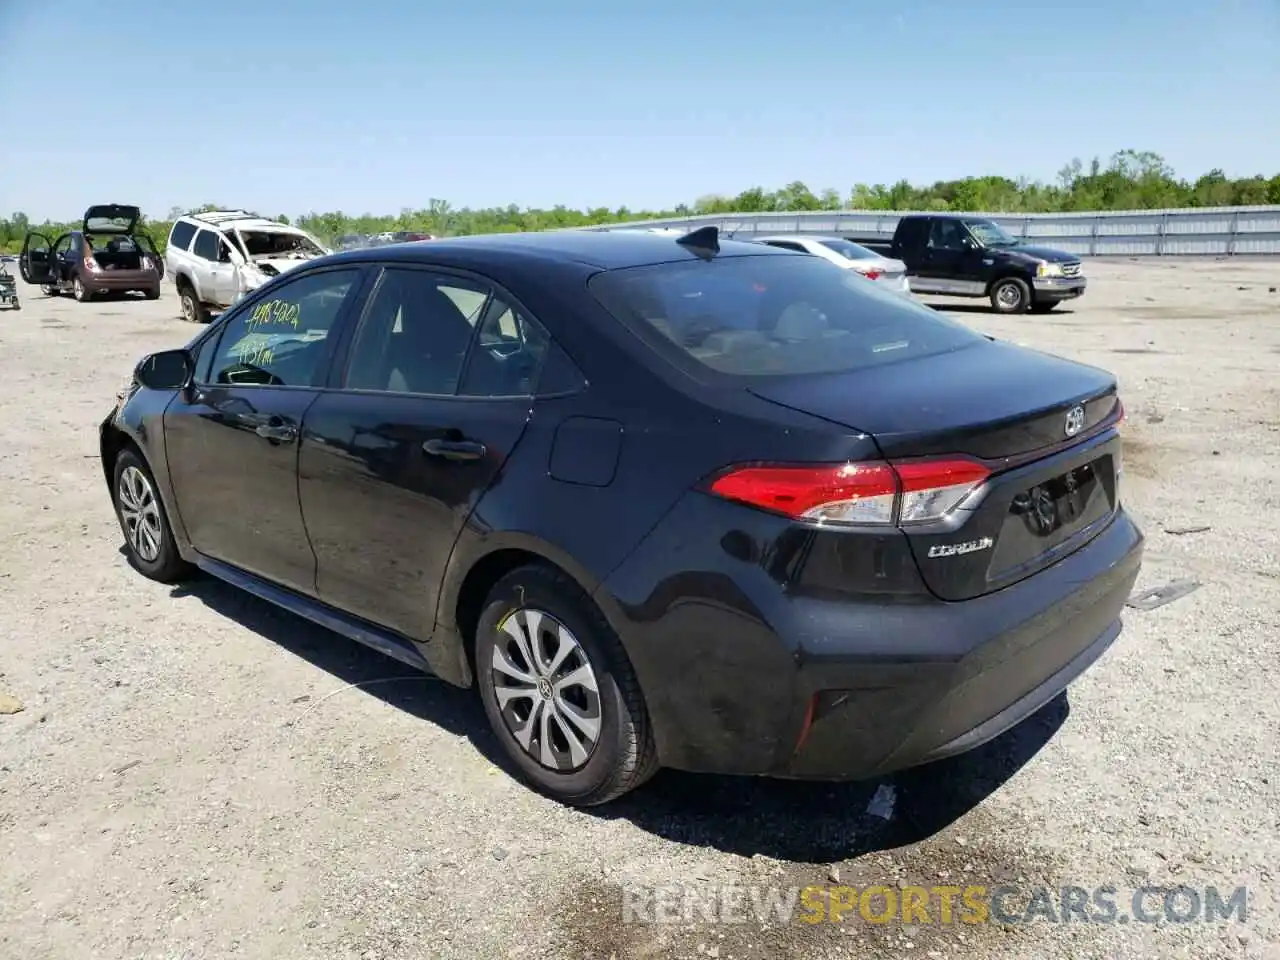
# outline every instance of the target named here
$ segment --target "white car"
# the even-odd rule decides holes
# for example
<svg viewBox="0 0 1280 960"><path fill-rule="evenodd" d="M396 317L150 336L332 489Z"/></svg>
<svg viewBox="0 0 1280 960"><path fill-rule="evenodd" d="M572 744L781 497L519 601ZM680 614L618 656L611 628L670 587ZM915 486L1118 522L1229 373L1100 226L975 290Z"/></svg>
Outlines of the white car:
<svg viewBox="0 0 1280 960"><path fill-rule="evenodd" d="M791 249L821 257L842 267L858 273L867 279L893 291L907 296L911 295L906 266L902 261L885 257L863 246L838 237L779 235L752 238L757 242L786 249Z"/></svg>
<svg viewBox="0 0 1280 960"><path fill-rule="evenodd" d="M272 278L302 263L329 254L329 250L313 235L294 226L256 216L245 211L212 211L179 217L172 226L165 255L166 273L174 282L178 292L184 319L193 322L206 322L211 314L220 312Z"/></svg>

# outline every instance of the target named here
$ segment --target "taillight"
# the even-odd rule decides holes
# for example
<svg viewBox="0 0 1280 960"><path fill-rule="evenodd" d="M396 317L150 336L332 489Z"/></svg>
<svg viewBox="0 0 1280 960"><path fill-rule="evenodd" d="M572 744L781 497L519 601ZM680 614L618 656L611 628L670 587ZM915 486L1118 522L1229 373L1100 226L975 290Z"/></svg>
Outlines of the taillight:
<svg viewBox="0 0 1280 960"><path fill-rule="evenodd" d="M155 266L153 260L147 256L143 256L141 259L141 268L144 270L154 270Z"/></svg>
<svg viewBox="0 0 1280 960"><path fill-rule="evenodd" d="M100 266L92 254L84 258L83 262L84 268L91 272L95 273L100 271Z"/></svg>
<svg viewBox="0 0 1280 960"><path fill-rule="evenodd" d="M799 466L768 465L735 467L719 475L710 485L711 494L797 519L833 524L887 524L924 522L945 517L989 477L987 468L971 460L951 459L906 462L893 465L881 462Z"/></svg>
<svg viewBox="0 0 1280 960"><path fill-rule="evenodd" d="M1116 406L1117 414L1116 427L1125 422L1126 418L1126 413L1122 401L1117 397Z"/></svg>
<svg viewBox="0 0 1280 960"><path fill-rule="evenodd" d="M882 271L872 270L867 270L861 273L866 279L874 281L879 279L882 275Z"/></svg>

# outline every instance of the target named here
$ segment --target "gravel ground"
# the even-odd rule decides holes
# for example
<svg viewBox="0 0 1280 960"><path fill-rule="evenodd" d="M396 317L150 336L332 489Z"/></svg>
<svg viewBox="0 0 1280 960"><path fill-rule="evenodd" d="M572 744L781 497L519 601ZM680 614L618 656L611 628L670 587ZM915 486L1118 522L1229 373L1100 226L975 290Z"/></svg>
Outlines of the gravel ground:
<svg viewBox="0 0 1280 960"><path fill-rule="evenodd" d="M1140 589L1194 577L1200 589L1158 610L1129 611L1123 636L1102 662L1035 718L978 752L879 784L824 786L663 774L626 800L594 813L568 811L536 796L506 775L473 698L210 581L172 589L145 580L127 567L97 457L96 426L138 356L190 338L173 298L80 304L25 288L22 313L0 312L0 470L4 483L0 594L0 956L18 958L224 958L410 960L417 958L864 957L1068 958L1280 956L1276 887L1280 858L1280 708L1274 683L1280 660L1280 259L1268 262L1090 262L1091 288L1084 301L1050 316L1005 319L950 303L949 312L982 330L1118 371L1128 408L1125 497L1150 538ZM1144 884L1250 889L1245 923L886 924L779 921L623 923L622 892L671 883L696 891L828 884L837 875L843 884L1111 885L1126 893Z"/></svg>

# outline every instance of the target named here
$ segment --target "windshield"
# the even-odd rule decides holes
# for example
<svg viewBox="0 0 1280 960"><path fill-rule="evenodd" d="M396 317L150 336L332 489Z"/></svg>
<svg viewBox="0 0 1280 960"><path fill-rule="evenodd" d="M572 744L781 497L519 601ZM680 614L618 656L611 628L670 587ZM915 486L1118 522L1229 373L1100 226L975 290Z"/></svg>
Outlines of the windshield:
<svg viewBox="0 0 1280 960"><path fill-rule="evenodd" d="M978 241L984 246L992 247L1016 245L1019 241L1006 232L994 222L982 220L964 221L967 227Z"/></svg>
<svg viewBox="0 0 1280 960"><path fill-rule="evenodd" d="M314 242L304 235L289 232L273 231L242 231L238 231L249 257L305 258L317 256L323 253Z"/></svg>
<svg viewBox="0 0 1280 960"><path fill-rule="evenodd" d="M872 251L853 242L841 239L822 239L818 241L824 246L839 254L847 259L854 260L879 259L879 255Z"/></svg>
<svg viewBox="0 0 1280 960"><path fill-rule="evenodd" d="M804 375L846 371L956 350L983 341L979 334L899 295L877 289L859 276L817 257L743 256L701 261L682 261L602 272L588 283L593 296L619 321L642 334L656 330L664 339L655 341L660 353L691 374L707 370L737 377Z"/></svg>

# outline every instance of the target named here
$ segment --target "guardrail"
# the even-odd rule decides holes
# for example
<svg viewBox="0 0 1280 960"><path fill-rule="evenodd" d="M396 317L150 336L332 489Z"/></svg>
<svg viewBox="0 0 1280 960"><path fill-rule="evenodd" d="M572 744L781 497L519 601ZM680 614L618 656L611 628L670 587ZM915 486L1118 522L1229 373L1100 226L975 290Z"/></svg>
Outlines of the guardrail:
<svg viewBox="0 0 1280 960"><path fill-rule="evenodd" d="M1082 256L1191 256L1280 255L1280 206L1260 206L1051 214L963 213L993 220L1015 236ZM674 227L691 229L714 224L726 235L748 238L752 235L783 233L830 234L890 239L901 216L931 211L808 211L776 213L737 213L695 216L628 223L625 227ZM616 223L587 229L619 229Z"/></svg>

